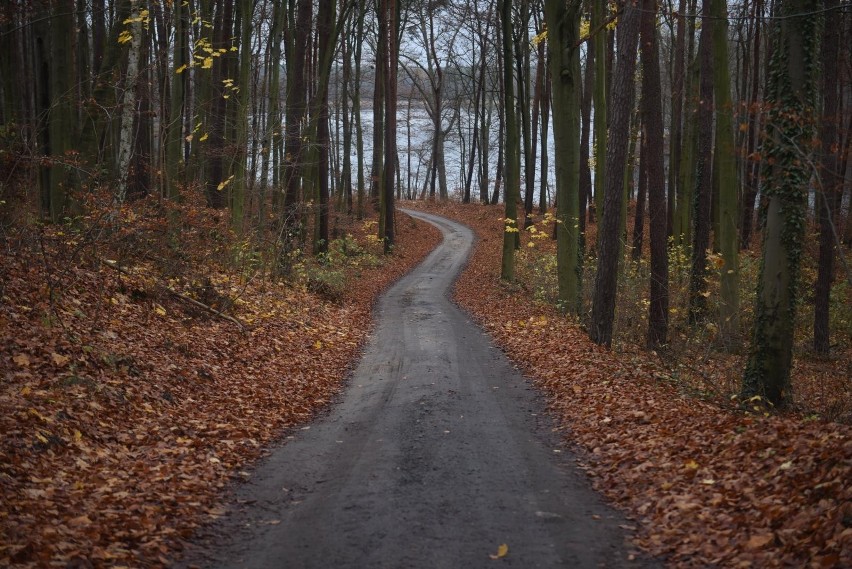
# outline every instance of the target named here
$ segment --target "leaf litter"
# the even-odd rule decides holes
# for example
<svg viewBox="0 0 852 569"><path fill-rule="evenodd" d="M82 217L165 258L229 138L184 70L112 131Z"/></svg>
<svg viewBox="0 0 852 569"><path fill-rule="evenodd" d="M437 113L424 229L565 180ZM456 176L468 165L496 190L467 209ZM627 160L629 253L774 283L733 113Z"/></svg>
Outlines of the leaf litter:
<svg viewBox="0 0 852 569"><path fill-rule="evenodd" d="M453 204L419 206L462 222L476 230L478 241L468 267L456 284L455 300L477 320L547 398L550 411L557 417L564 436L577 452L580 467L587 472L592 484L636 523L635 544L648 553L663 558L671 567L852 567L852 427L793 413L779 415L749 414L716 401L701 400L669 379L666 368L650 354L636 350L613 351L594 345L580 327L560 315L554 307L536 301L522 287L507 285L499 280L503 228L502 207Z"/></svg>
<svg viewBox="0 0 852 569"><path fill-rule="evenodd" d="M157 293L162 278L142 261L121 273L91 257L80 256L73 263L50 245L65 238L57 228L44 228L45 263L37 246L3 247L0 310L0 433L0 566L7 567L161 567L169 565L197 526L224 514L220 496L229 481L248 478L246 468L289 428L302 424L333 398L370 331L370 312L378 293L427 255L441 239L437 229L399 214L397 240L393 255L374 266L352 268L352 283L341 302L331 302L307 289L255 279L246 285L231 313L249 326L243 331L231 321L200 313L173 295ZM369 244L366 228L356 239Z"/></svg>

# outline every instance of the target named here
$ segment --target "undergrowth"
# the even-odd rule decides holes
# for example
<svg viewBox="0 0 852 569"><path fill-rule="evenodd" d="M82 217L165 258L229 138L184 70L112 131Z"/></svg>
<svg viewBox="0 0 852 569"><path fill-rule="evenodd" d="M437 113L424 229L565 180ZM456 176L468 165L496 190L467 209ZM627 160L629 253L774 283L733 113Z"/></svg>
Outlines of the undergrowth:
<svg viewBox="0 0 852 569"><path fill-rule="evenodd" d="M712 399L725 404L738 394L754 321L755 294L760 262L759 251L743 251L740 255L740 323L738 339L726 346L719 333L722 324L719 319L721 257L711 251L708 256L708 317L699 324L690 323L688 315L689 301L690 255L688 246L669 244L669 291L670 313L668 343L657 355L668 369L672 380L697 397ZM852 386L848 380L852 373L852 309L852 291L842 275L838 275L832 290L830 316L832 351L829 356L819 356L812 351L814 298L809 284L816 280L818 254L811 250L803 259L802 277L803 289L809 291L800 302L795 324L794 372L793 385L798 409L804 413L842 422L852 422ZM618 284L613 346L618 351L632 351L645 345L648 323L650 264L647 250L637 262L631 259L629 248L625 247ZM535 301L550 304L558 304L555 245L552 240L553 220L545 215L528 228L516 257L517 286L529 293ZM583 264L581 324L587 324L590 317L597 260L592 246L587 246Z"/></svg>

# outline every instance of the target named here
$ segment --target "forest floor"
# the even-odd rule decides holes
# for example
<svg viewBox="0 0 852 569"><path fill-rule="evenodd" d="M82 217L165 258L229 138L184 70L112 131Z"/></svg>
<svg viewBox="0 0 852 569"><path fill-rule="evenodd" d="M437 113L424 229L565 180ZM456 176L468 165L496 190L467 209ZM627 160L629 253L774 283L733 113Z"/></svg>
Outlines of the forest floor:
<svg viewBox="0 0 852 569"><path fill-rule="evenodd" d="M600 491L635 520L638 546L652 554L663 556L674 567L852 567L852 428L846 424L824 420L812 413L766 414L762 408L736 406L727 395L709 396L705 384L729 385L731 378L721 376L734 366L708 363L698 375L677 374L661 357L623 344L617 351L595 346L579 325L560 315L553 305L536 301L532 291L521 282L509 286L499 280L504 221L502 206L420 204L424 209L464 222L476 230L478 242L468 267L456 285L455 296L548 398L550 410L558 417L565 437L581 456L580 464ZM797 392L811 408L820 406L825 392L849 399L851 363L847 354L831 361L798 365L795 380L804 386ZM534 234L522 231L522 251L533 240L537 249L554 247L550 239L535 239Z"/></svg>
<svg viewBox="0 0 852 569"><path fill-rule="evenodd" d="M138 232L128 236L120 256L94 230L80 235L55 226L3 237L0 318L0 536L0 567L165 566L199 525L222 516L221 489L248 476L246 469L289 427L306 422L337 393L370 328L370 310L379 292L418 262L439 242L438 230L399 215L398 246L389 260L372 253L374 228L362 223L341 225L337 230L354 234L339 247L340 271L300 266L299 286L255 278L250 261L238 276L196 265L191 278L138 251ZM658 356L627 347L607 351L592 344L581 328L519 285L506 286L498 278L503 226L501 208L457 205L430 208L472 226L480 239L456 291L457 298L549 399L549 405L595 486L634 520L638 546L678 567L852 566L852 427L808 413L773 415L744 411L724 397L695 387L708 378L674 374ZM813 388L815 402L823 394L849 394L849 361L841 359L813 374L832 384ZM209 248L219 234L209 230L201 241ZM190 303L191 298L215 309L219 314ZM150 241L145 252L166 251Z"/></svg>
<svg viewBox="0 0 852 569"><path fill-rule="evenodd" d="M98 231L81 232L53 226L4 236L0 273L0 371L0 567L164 567L197 527L222 515L221 492L230 482L247 476L245 469L290 427L306 422L338 392L370 329L372 305L380 292L423 259L440 242L440 233L431 225L400 215L395 252L385 259L375 239L375 222L353 222L334 227L340 235L348 234L331 267L294 266L294 282L276 283L256 275L221 271L204 256L227 230L224 220L216 220L199 235L185 234L185 250L179 253L188 274L179 274L175 265L162 266L161 227L146 227L144 206L123 212L130 247L116 251L121 232L106 240ZM227 312L230 321L190 302L188 298ZM121 271L107 261L121 258Z"/></svg>

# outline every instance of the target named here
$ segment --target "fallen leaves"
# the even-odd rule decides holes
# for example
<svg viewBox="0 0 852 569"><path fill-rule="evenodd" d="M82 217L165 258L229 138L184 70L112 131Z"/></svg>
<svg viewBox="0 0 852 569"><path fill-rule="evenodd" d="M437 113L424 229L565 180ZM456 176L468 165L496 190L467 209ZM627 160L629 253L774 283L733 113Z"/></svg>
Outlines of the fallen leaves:
<svg viewBox="0 0 852 569"><path fill-rule="evenodd" d="M357 267L358 277L342 303L329 303L308 291L258 279L239 289L235 315L252 318L252 328L243 333L232 323L200 312L157 287L157 268L141 259L128 276L89 258L63 266L61 286L52 296L44 287L49 272L36 249L5 247L0 257L4 278L0 308L0 433L0 567L165 567L198 525L223 514L217 496L232 479L246 479L245 469L284 429L305 421L333 397L369 331L372 302L381 290L425 256L440 239L438 231L423 223L400 223L394 255L379 267ZM214 284L222 290L234 281L227 275L213 275ZM57 263L68 259L57 253Z"/></svg>
<svg viewBox="0 0 852 569"><path fill-rule="evenodd" d="M635 350L611 351L592 344L583 330L560 315L553 307L536 302L523 286L500 283L499 274L503 224L492 207L452 205L430 207L434 212L460 220L477 230L478 242L466 270L457 283L455 298L488 331L509 357L519 365L548 399L550 409L574 445L593 484L637 523L636 543L646 551L663 557L673 567L774 567L852 567L852 430L848 426L799 416L748 416L714 402L699 400L681 391L652 355ZM530 323L546 320L546 325L531 327ZM550 244L540 241L542 250Z"/></svg>
<svg viewBox="0 0 852 569"><path fill-rule="evenodd" d="M495 560L505 557L509 552L509 548L507 544L503 543L498 546L496 554L489 554L490 559Z"/></svg>

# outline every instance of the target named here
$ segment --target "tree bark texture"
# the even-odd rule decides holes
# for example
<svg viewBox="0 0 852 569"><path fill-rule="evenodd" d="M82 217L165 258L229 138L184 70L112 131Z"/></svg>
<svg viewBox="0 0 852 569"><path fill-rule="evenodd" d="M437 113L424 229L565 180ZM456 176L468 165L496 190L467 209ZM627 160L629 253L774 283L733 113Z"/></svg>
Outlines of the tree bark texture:
<svg viewBox="0 0 852 569"><path fill-rule="evenodd" d="M619 55L613 75L613 87L608 109L610 113L609 136L605 167L607 172L602 216L598 229L598 266L595 278L595 287L589 332L592 340L599 345L610 346L612 341L621 236L621 210L624 197L624 173L627 160L631 114L633 107L634 81L640 13L636 7L628 2L625 7L617 29L618 35Z"/></svg>

